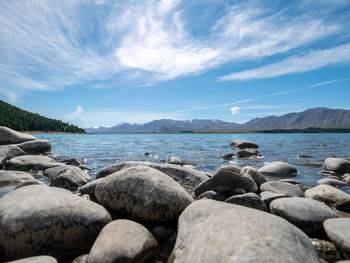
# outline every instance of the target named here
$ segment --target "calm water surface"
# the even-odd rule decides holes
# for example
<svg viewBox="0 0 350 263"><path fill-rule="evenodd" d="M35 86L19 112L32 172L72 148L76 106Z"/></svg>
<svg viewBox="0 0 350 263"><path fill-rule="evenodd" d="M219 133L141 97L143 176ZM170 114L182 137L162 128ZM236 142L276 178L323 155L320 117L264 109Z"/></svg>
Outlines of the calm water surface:
<svg viewBox="0 0 350 263"><path fill-rule="evenodd" d="M98 134L76 135L38 134L37 138L50 140L52 144L52 155L70 158L74 157L82 161L93 170L90 174L93 178L101 168L123 161L138 160L159 161L166 160L172 155L199 163L196 169L212 173L220 166L230 164L242 166L248 164L252 165L256 168L263 166L265 162L278 161L284 161L296 166L299 173L296 179L307 185L316 185L316 181L324 177L317 174L323 167L310 167L307 163L322 163L326 157L350 157L350 134ZM230 161L221 160L220 155L237 152L229 147L230 142L236 139L245 139L253 141L259 145L259 151L263 155L261 159L253 161L234 158ZM145 156L146 151L157 153L149 157ZM310 158L298 158L298 155L310 155ZM349 192L349 188L344 190Z"/></svg>

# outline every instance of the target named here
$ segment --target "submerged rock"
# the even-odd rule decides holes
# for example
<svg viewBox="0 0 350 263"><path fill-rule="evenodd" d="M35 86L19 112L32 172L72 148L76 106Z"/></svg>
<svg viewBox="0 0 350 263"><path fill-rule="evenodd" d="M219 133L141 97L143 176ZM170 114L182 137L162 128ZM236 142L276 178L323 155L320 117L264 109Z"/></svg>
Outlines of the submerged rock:
<svg viewBox="0 0 350 263"><path fill-rule="evenodd" d="M177 262L206 263L216 262L220 263L229 262L283 262L287 263L304 262L319 262L318 257L309 238L300 230L282 218L258 210L236 205L210 200L201 200L193 203L184 210L179 219L178 228L178 233L176 243L168 262L173 263Z"/></svg>
<svg viewBox="0 0 350 263"><path fill-rule="evenodd" d="M254 156L261 156L260 152L258 150L254 149L244 149L242 150L237 152L237 157L240 158L246 158Z"/></svg>
<svg viewBox="0 0 350 263"><path fill-rule="evenodd" d="M51 143L47 140L34 140L32 141L24 142L20 144L16 145L28 154L33 154L46 153L51 151Z"/></svg>
<svg viewBox="0 0 350 263"><path fill-rule="evenodd" d="M349 232L350 226L350 218L339 218L335 219L329 219L324 222L324 228L328 236L333 243L334 243L341 253L346 259L350 259L350 230Z"/></svg>
<svg viewBox="0 0 350 263"><path fill-rule="evenodd" d="M249 148L256 149L260 147L255 143L248 140L235 140L230 143L231 148L232 147L238 148L240 149L244 149Z"/></svg>
<svg viewBox="0 0 350 263"><path fill-rule="evenodd" d="M324 168L329 171L332 171L338 174L342 174L350 172L350 161L346 159L340 158L327 158L324 162Z"/></svg>
<svg viewBox="0 0 350 263"><path fill-rule="evenodd" d="M281 177L279 178L286 177L293 177L297 176L297 170L293 165L283 162L275 161L277 162L272 162L268 163L259 169L257 170L265 176L276 177Z"/></svg>
<svg viewBox="0 0 350 263"><path fill-rule="evenodd" d="M21 143L27 141L36 140L36 138L34 136L16 131L4 126L0 126L0 145L12 144L16 144Z"/></svg>
<svg viewBox="0 0 350 263"><path fill-rule="evenodd" d="M288 183L281 182L277 181L271 181L265 183L260 186L260 190L263 191L268 191L282 194L287 195L292 197L294 196L298 197L302 197L305 195L304 194L300 189L300 188L295 185Z"/></svg>
<svg viewBox="0 0 350 263"><path fill-rule="evenodd" d="M196 166L196 163L191 161L186 160L175 156L171 157L167 160L168 164L180 165L189 165Z"/></svg>

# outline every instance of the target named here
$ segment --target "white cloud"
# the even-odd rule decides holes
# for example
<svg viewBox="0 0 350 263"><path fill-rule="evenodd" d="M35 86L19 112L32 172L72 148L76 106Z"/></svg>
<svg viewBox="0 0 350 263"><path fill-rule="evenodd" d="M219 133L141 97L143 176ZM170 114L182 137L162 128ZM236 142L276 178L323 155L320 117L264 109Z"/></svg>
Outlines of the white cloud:
<svg viewBox="0 0 350 263"><path fill-rule="evenodd" d="M236 106L234 107L232 107L230 108L232 115L239 114L240 112L240 107Z"/></svg>
<svg viewBox="0 0 350 263"><path fill-rule="evenodd" d="M82 106L77 106L74 112L68 114L63 117L63 120L69 121L76 120L81 117L84 111Z"/></svg>

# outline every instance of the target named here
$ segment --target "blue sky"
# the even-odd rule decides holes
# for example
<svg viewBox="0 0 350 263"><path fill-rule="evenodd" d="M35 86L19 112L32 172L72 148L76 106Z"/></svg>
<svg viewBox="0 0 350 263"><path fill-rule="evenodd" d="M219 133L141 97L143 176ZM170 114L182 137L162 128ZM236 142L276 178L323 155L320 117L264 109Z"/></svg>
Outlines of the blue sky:
<svg viewBox="0 0 350 263"><path fill-rule="evenodd" d="M242 123L253 118L304 110L313 107L350 108L350 4L348 0L261 1L195 0L189 1L173 0L149 1L75 0L45 1L45 0L0 1L0 99L27 110L39 113L45 116L65 120L83 127L98 126L110 126L123 122L143 123L155 119L167 118L176 119L217 119Z"/></svg>

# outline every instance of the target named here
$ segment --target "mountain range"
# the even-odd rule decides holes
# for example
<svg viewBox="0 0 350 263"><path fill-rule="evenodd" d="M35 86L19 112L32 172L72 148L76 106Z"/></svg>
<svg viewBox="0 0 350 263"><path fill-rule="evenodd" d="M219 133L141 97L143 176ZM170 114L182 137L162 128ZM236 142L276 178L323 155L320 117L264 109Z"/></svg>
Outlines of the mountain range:
<svg viewBox="0 0 350 263"><path fill-rule="evenodd" d="M262 118L255 118L243 124L218 120L207 120L203 119L185 120L176 120L166 119L156 120L143 124L138 124L122 123L112 127L108 127L88 128L84 130L89 133L150 133L187 132L210 131L246 130L262 130L285 129L305 129L310 127L325 128L350 128L350 110L323 108L322 107L309 109L301 112L290 113L280 116L269 116Z"/></svg>

